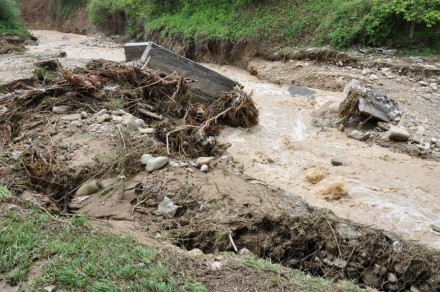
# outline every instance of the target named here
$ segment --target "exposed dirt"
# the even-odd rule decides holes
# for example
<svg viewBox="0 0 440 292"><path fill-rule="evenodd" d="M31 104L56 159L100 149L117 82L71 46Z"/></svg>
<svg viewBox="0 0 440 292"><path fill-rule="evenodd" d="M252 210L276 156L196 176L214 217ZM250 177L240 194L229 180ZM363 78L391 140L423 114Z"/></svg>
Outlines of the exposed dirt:
<svg viewBox="0 0 440 292"><path fill-rule="evenodd" d="M177 78L165 79L172 85L149 90L139 90L139 86L148 88L160 80L145 82L144 75L129 67L109 63L102 75L99 63L92 63L87 70L61 71L63 82L47 80L40 75L4 86L0 101L10 122L2 124L2 142L12 141L2 152L2 183L12 188L17 196L26 196L24 189L43 190L55 200L44 203L44 207L90 215L106 222L117 232L131 234L149 243L166 244L172 243L189 250L199 248L206 253L232 252L245 247L257 256L271 259L288 267L301 269L314 275L340 279L353 279L361 285L391 291L416 287L428 291L440 289L438 253L400 238L415 239L436 248L439 243L439 235L431 230L431 224L439 225L438 209L440 163L393 152L379 146L349 139L338 130L328 125L316 126L316 121L337 115L329 107L343 99L341 92L325 92L318 89L300 90L301 94L290 94L289 87L263 82L236 67L207 65L243 84L245 89L254 91L253 96L260 110L259 125L248 130L229 128L223 131L217 148L197 146L190 137L197 132L189 132L170 143L171 159L166 168L152 173L141 171L140 154L166 155L167 134L176 127L188 125L188 121L201 123L211 111L202 107L182 117L170 115L165 104L148 104L171 120L166 126L140 114L139 99L161 96L175 97L172 92L186 93ZM58 52L57 42L68 41L67 56L87 51L89 38L82 43L74 42L80 37L41 31L40 46L31 48L36 54ZM165 195L179 207L173 219L154 214ZM73 195L81 184L92 179L99 180L99 192L85 196ZM9 62L22 62L14 68L29 75L34 68L35 54L26 60L10 55ZM210 279L218 274L197 270L202 262L182 261L183 267L196 266L194 273L215 289ZM203 155L216 155L207 174L200 171L193 158ZM84 59L59 59L64 66L83 64L101 51L91 49ZM129 122L141 117L146 121L145 132L129 130ZM102 53L119 58L122 54L121 47L102 48ZM343 166L332 167L329 160L335 156L341 156L346 160ZM67 112L53 113L53 106L71 105ZM196 150L191 157L178 155L189 146ZM123 97L124 113L111 108ZM144 76L133 88L129 87L137 73ZM397 283L389 283L387 273L397 274ZM103 108L109 109L108 119L98 112ZM323 190L330 194L329 202L319 194ZM232 156L219 154L228 146ZM310 206L314 205L331 209L337 214ZM367 226L373 224L388 231L384 232ZM123 88L112 89L116 79ZM211 132L216 135L220 129L213 127ZM227 119L219 119L219 123L227 123ZM225 266L229 268L229 259L225 259ZM99 39L92 47L99 48ZM358 223L337 217L351 218ZM185 123L173 123L173 118ZM322 67L325 73L330 67Z"/></svg>
<svg viewBox="0 0 440 292"><path fill-rule="evenodd" d="M91 32L92 28L85 6L74 6L71 11L68 12L68 17L65 17L61 10L61 0L37 1L39 0L20 0L20 7L22 21L27 28L32 29L50 29L70 33L84 34Z"/></svg>

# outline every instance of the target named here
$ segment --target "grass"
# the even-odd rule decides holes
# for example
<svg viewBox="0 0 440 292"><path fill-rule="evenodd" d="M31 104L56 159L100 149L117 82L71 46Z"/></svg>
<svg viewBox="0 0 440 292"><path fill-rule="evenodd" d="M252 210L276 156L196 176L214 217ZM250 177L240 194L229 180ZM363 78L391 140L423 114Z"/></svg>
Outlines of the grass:
<svg viewBox="0 0 440 292"><path fill-rule="evenodd" d="M30 36L30 32L26 29L19 23L14 21L4 21L0 20L0 36L16 36L20 38L27 38Z"/></svg>
<svg viewBox="0 0 440 292"><path fill-rule="evenodd" d="M15 211L8 212L0 222L0 280L6 280L12 285L17 285L26 281L32 268L36 262L45 262L40 275L30 280L30 291L43 291L44 287L54 285L58 290L71 291L204 291L204 286L189 278L183 285L183 289L172 276L171 272L160 260L156 249L144 246L129 238L105 234L90 227L85 217L75 217L70 221L61 220L39 211L33 210L24 215Z"/></svg>
<svg viewBox="0 0 440 292"><path fill-rule="evenodd" d="M298 46L330 45L337 48L349 47L355 44L378 46L385 45L389 39L393 39L395 46L402 47L430 48L435 52L440 52L440 37L437 31L440 27L438 23L430 28L426 27L423 23L419 24L414 39L408 40L410 25L402 16L384 8L390 4L384 0L331 0L327 1L315 0L306 1L292 0L268 0L264 1L248 0L227 0L205 1L198 0L130 1L112 0L89 0L88 11L93 22L98 25L105 25L109 17L116 13L125 13L128 19L127 32L136 37L140 32L139 24L143 22L145 31L159 30L163 37L176 34L195 39L202 38L236 41L240 39L254 39L267 45Z"/></svg>
<svg viewBox="0 0 440 292"><path fill-rule="evenodd" d="M360 292L363 290L353 283L354 282L344 280L334 283L326 279L309 276L298 270L292 270L290 281L294 291L303 292L332 292L336 291L343 292ZM272 263L266 260L255 258L257 257L245 257L237 262L237 268L242 269L250 268L256 271L261 275L269 273L280 275L283 268L281 265ZM281 279L279 276L270 278L269 281L276 286Z"/></svg>

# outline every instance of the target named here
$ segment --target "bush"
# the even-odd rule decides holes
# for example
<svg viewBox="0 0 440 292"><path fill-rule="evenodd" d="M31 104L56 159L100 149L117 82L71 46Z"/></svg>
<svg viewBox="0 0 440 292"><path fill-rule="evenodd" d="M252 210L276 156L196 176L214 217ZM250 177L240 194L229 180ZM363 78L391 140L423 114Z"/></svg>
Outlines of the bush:
<svg viewBox="0 0 440 292"><path fill-rule="evenodd" d="M20 13L18 5L16 1L14 0L0 0L0 21L14 22L18 21L18 18Z"/></svg>

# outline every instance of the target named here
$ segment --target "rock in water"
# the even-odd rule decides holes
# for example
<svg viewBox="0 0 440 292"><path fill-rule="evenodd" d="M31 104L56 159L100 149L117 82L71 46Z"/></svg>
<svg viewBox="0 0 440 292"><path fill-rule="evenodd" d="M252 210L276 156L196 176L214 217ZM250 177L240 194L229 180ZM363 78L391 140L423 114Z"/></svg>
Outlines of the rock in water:
<svg viewBox="0 0 440 292"><path fill-rule="evenodd" d="M146 171L152 172L156 170L160 169L165 166L168 162L169 161L167 157L155 157L157 158L152 158L147 161L146 167Z"/></svg>
<svg viewBox="0 0 440 292"><path fill-rule="evenodd" d="M348 137L361 141L365 141L369 139L370 135L370 133L365 133L357 130L353 130L352 132L348 134Z"/></svg>
<svg viewBox="0 0 440 292"><path fill-rule="evenodd" d="M340 166L344 164L345 162L345 158L339 157L335 157L331 159L331 162L333 166Z"/></svg>
<svg viewBox="0 0 440 292"><path fill-rule="evenodd" d="M352 80L344 90L345 100L341 103L340 110L340 115L343 117L349 118L359 113L367 117L371 116L381 121L388 122L398 117L399 109L398 104L392 99L387 96L382 92L369 86L364 86L357 80Z"/></svg>
<svg viewBox="0 0 440 292"><path fill-rule="evenodd" d="M391 126L388 132L388 133L390 140L405 142L409 139L410 135L408 131L404 128L397 127L395 126Z"/></svg>
<svg viewBox="0 0 440 292"><path fill-rule="evenodd" d="M100 185L96 180L92 180L85 183L77 190L75 195L78 197L83 196L87 196L95 193L99 191L100 189Z"/></svg>

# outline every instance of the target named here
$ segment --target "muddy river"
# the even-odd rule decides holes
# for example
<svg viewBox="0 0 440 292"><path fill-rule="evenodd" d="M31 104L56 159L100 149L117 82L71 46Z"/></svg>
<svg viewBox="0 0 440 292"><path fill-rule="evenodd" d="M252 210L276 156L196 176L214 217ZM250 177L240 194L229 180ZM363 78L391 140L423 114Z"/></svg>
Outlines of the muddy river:
<svg viewBox="0 0 440 292"><path fill-rule="evenodd" d="M436 248L440 248L440 235L432 230L431 223L440 226L440 163L421 159L393 152L385 148L350 139L336 129L322 129L313 125L314 112L329 101L340 102L343 98L342 93L316 90L312 92L301 90L292 95L287 86L280 86L259 80L246 71L235 67L204 64L212 69L233 79L244 85L246 91L253 91L253 97L260 111L260 124L249 130L227 128L223 131L220 138L224 142L230 142L233 146L228 150L236 160L244 163L246 174L272 185L283 188L289 193L304 197L311 205L330 209L338 215L366 225L370 225L395 232L409 239L417 240ZM30 76L35 56L48 55L63 50L68 56L62 59L62 64L69 67L81 65L93 58L102 58L117 61L124 61L123 47L113 44L109 39L47 31L32 31L39 40L39 46L29 46L29 52L22 56L0 56L0 84L12 79ZM319 192L333 182L344 184L348 194L345 198L335 201L325 201ZM305 177L307 172L315 168L323 169L328 173L319 184L310 184ZM344 158L346 162L344 166L331 166L331 159L336 156Z"/></svg>

